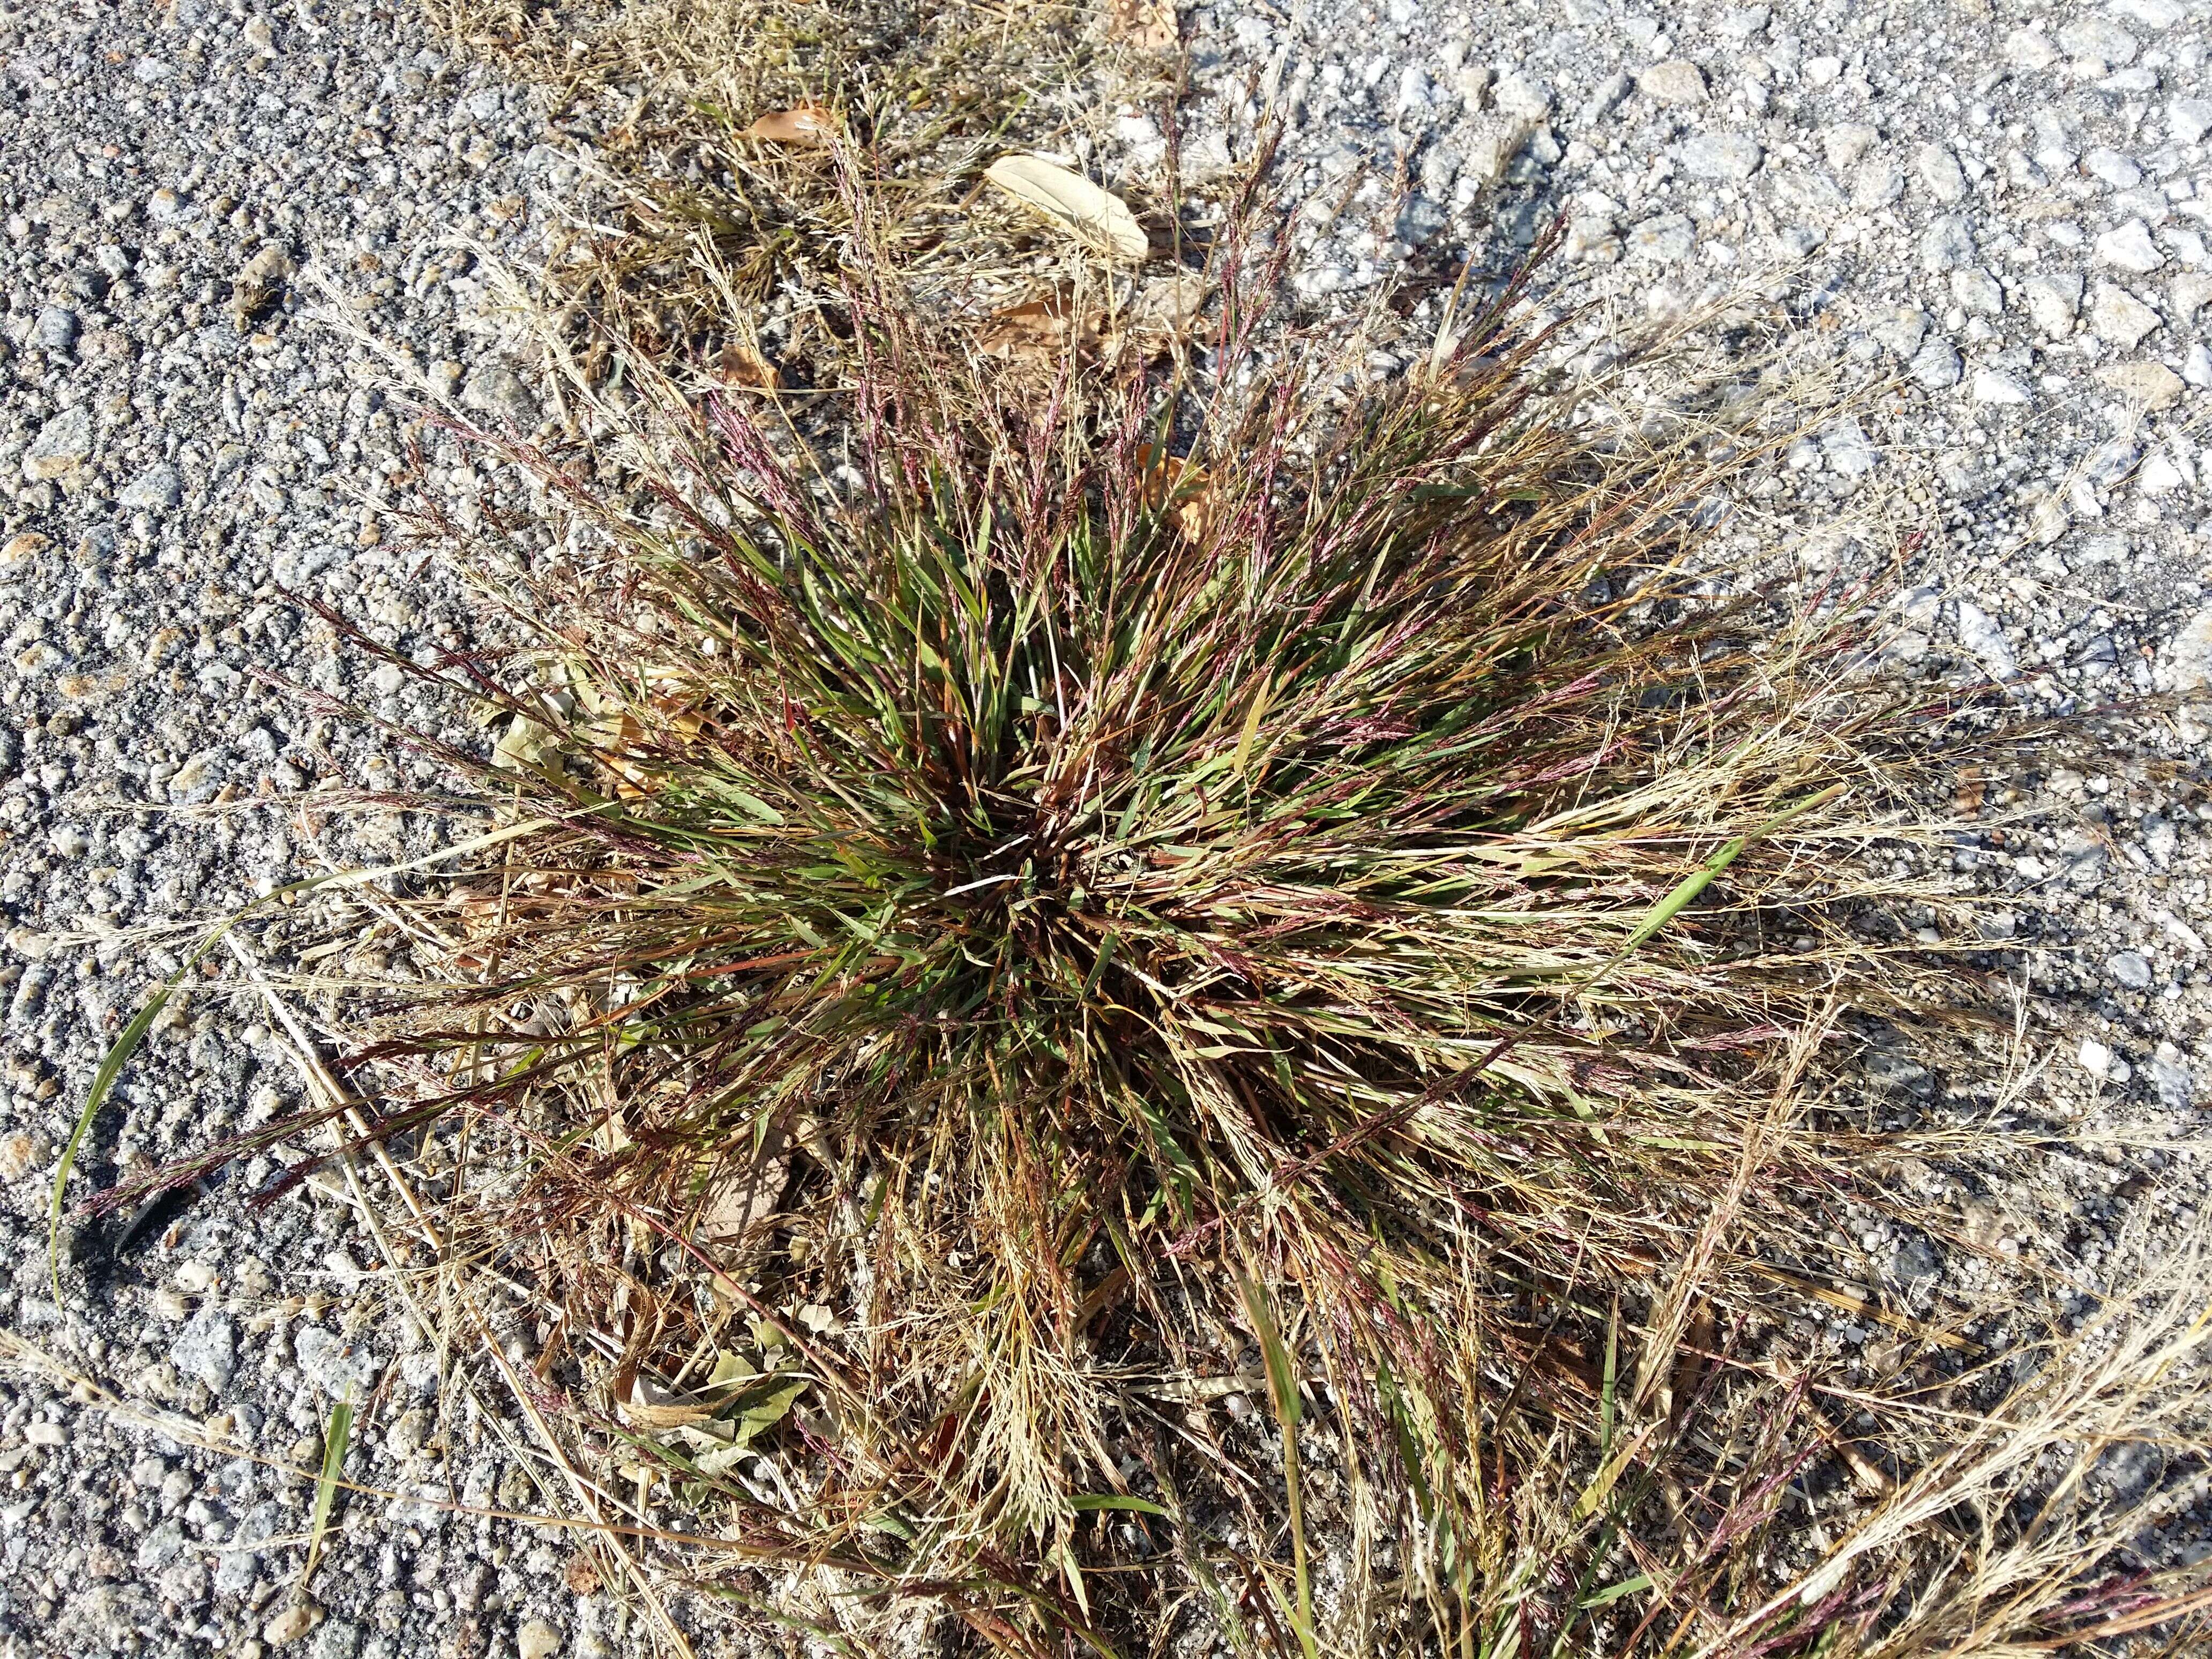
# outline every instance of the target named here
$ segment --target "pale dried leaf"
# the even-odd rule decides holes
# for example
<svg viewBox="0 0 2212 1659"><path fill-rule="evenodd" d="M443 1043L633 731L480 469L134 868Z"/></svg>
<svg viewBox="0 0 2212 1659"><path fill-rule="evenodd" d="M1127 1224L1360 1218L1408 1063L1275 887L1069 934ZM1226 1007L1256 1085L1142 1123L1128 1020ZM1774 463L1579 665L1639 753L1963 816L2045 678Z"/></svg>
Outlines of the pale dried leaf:
<svg viewBox="0 0 2212 1659"><path fill-rule="evenodd" d="M828 145L836 131L836 117L827 107L810 102L763 115L743 131L742 136L769 143L817 147Z"/></svg>
<svg viewBox="0 0 2212 1659"><path fill-rule="evenodd" d="M1012 155L1000 158L987 170L986 178L1018 200L1103 253L1132 260L1143 260L1149 250L1149 239L1130 209L1121 198L1068 168L1033 155Z"/></svg>
<svg viewBox="0 0 2212 1659"><path fill-rule="evenodd" d="M667 1389L644 1378L632 1376L626 1392L617 1387L616 1401L620 1417L630 1426L656 1430L676 1429L702 1424L714 1414L711 1403Z"/></svg>

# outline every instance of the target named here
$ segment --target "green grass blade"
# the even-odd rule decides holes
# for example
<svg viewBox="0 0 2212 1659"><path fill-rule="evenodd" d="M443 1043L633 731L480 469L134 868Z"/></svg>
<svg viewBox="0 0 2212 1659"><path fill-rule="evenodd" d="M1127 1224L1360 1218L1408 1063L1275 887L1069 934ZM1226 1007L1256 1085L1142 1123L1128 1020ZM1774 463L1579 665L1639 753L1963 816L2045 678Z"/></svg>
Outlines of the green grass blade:
<svg viewBox="0 0 2212 1659"><path fill-rule="evenodd" d="M300 1583L304 1587L315 1571L329 1527L341 1470L349 1441L354 1415L349 1387L345 1396L333 1406L326 1431L324 1455L311 1516L307 1553Z"/></svg>
<svg viewBox="0 0 2212 1659"><path fill-rule="evenodd" d="M1304 1659L1319 1659L1314 1628L1310 1564L1303 1522L1302 1478L1297 1431L1302 1418L1302 1401L1291 1356L1279 1334L1266 1290L1249 1275L1239 1275L1243 1297L1261 1351L1275 1412L1282 1431L1286 1502L1292 1540L1296 1609L1286 1611L1291 1618Z"/></svg>

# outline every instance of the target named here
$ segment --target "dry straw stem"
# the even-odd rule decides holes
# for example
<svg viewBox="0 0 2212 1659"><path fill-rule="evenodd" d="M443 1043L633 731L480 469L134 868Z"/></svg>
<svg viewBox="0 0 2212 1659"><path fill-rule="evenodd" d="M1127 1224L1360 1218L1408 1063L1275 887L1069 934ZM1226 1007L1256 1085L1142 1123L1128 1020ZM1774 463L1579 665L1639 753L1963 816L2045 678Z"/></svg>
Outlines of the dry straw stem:
<svg viewBox="0 0 2212 1659"><path fill-rule="evenodd" d="M1244 1652L1935 1653L1984 1629L2026 1643L2172 1606L2094 1578L2121 1551L2124 1505L2015 1509L2053 1435L2194 1423L2202 1324L2139 1319L2150 1347L2060 1346L2017 1385L1934 1352L1843 1394L1776 1309L1817 1315L1818 1231L1882 1144L1837 1109L1869 1018L1936 1042L1975 992L1963 961L1891 944L1903 926L1950 923L1926 881L1893 872L1975 712L1876 674L1867 595L1791 602L1713 562L1702 507L1796 422L1612 430L1604 446L1531 389L1542 343L1518 326L1519 290L1470 291L1427 372L1349 396L1327 349L1255 334L1279 270L1238 234L1217 250L1210 382L1068 356L1048 378L981 353L978 327L927 319L862 236L836 319L853 353L842 444L820 454L759 391L698 395L649 377L619 406L576 377L580 416L624 434L630 474L489 433L465 434L531 481L543 513L486 521L465 556L511 648L426 670L356 632L346 638L477 701L497 738L491 764L416 735L468 783L434 804L495 825L411 898L429 985L392 984L343 1068L437 1200L448 1259L492 1262L619 1350L552 1341L517 1393L584 1479L657 1470L636 1506L672 1505L726 1539L687 1567L732 1595L873 1644L922 1604L943 1608L979 1650L1149 1651L1185 1638ZM1938 1383L1962 1391L1960 1462L1915 1413ZM1963 1540L1944 1492L1984 1509Z"/></svg>

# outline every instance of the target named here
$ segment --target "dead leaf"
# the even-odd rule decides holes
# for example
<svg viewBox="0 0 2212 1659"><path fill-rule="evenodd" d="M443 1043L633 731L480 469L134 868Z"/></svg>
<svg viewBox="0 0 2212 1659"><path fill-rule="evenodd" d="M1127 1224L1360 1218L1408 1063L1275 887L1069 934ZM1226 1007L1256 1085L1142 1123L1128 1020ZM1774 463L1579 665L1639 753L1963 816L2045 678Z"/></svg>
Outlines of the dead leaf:
<svg viewBox="0 0 2212 1659"><path fill-rule="evenodd" d="M745 1165L727 1167L717 1172L699 1213L695 1236L707 1243L735 1243L778 1208L790 1176L791 1159L785 1149L789 1137L780 1126L772 1128L756 1157Z"/></svg>
<svg viewBox="0 0 2212 1659"><path fill-rule="evenodd" d="M781 383L776 367L737 341L726 343L716 357L716 369L721 379L731 384L752 389L775 390Z"/></svg>
<svg viewBox="0 0 2212 1659"><path fill-rule="evenodd" d="M809 102L760 116L739 135L764 142L822 148L830 143L836 132L836 114L825 106Z"/></svg>
<svg viewBox="0 0 2212 1659"><path fill-rule="evenodd" d="M1135 456L1140 471L1142 500L1154 510L1165 509L1186 539L1199 540L1211 526L1215 510L1207 471L1184 458L1161 458L1151 445L1139 445Z"/></svg>
<svg viewBox="0 0 2212 1659"><path fill-rule="evenodd" d="M1079 314L1070 295L1064 291L994 311L978 343L983 354L1018 362L1059 363L1073 349L1079 357L1094 355L1100 340L1097 314Z"/></svg>
<svg viewBox="0 0 2212 1659"><path fill-rule="evenodd" d="M619 1415L629 1425L653 1430L677 1429L703 1423L714 1414L712 1403L672 1391L631 1372L626 1379L618 1374L613 1392Z"/></svg>
<svg viewBox="0 0 2212 1659"><path fill-rule="evenodd" d="M1102 253L1133 261L1141 261L1149 252L1149 238L1126 203L1080 174L1038 155L1017 154L1000 157L987 171L985 177L1016 199Z"/></svg>
<svg viewBox="0 0 2212 1659"><path fill-rule="evenodd" d="M1176 9L1170 0L1109 0L1106 9L1109 35L1143 52L1171 53L1180 43Z"/></svg>
<svg viewBox="0 0 2212 1659"><path fill-rule="evenodd" d="M587 1548L579 1550L569 1557L563 1569L563 1579L570 1592L580 1596L591 1595L599 1589L602 1581L599 1565L591 1550Z"/></svg>

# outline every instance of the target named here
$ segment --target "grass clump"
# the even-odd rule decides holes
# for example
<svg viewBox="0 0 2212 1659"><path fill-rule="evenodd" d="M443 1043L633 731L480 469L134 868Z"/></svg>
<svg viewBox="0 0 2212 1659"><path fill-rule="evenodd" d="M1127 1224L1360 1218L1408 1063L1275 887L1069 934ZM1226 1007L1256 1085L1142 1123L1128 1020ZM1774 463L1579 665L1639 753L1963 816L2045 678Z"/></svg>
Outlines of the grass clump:
<svg viewBox="0 0 2212 1659"><path fill-rule="evenodd" d="M1852 1021L1924 1022L1961 1001L1929 958L1890 942L1941 896L1890 862L1952 711L1883 681L1838 595L1805 611L1703 559L1709 506L1743 448L1602 437L1534 390L1536 353L1507 287L1409 377L1350 395L1302 352L1254 347L1255 298L1279 272L1238 274L1229 250L1210 384L1002 363L863 270L837 319L857 367L836 450L775 421L773 398L662 390L618 417L653 465L633 497L575 459L473 433L541 492L544 508L473 560L514 648L437 670L501 731L492 764L442 750L478 787L438 805L505 826L416 908L429 988L391 996L349 1062L383 1093L372 1139L408 1137L450 1251L489 1257L558 1311L536 1370L580 1462L648 1472L689 1515L686 1570L748 1607L802 1617L769 1565L805 1563L804 1619L859 1640L923 1601L992 1650L1552 1653L1922 1654L2149 1618L2163 1585L2083 1582L2124 1547L2126 1506L2010 1512L2039 1456L2074 1438L2107 1446L2197 1361L2185 1285L2123 1341L2057 1343L2028 1404L1936 1342L1944 1366L1833 1383L1800 1328L1822 1216L1877 1143L1825 1104L1850 1068ZM1865 1511L1829 1552L1838 1504Z"/></svg>

